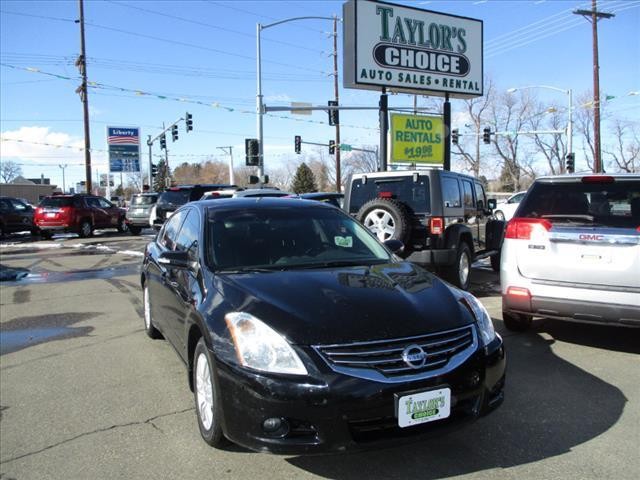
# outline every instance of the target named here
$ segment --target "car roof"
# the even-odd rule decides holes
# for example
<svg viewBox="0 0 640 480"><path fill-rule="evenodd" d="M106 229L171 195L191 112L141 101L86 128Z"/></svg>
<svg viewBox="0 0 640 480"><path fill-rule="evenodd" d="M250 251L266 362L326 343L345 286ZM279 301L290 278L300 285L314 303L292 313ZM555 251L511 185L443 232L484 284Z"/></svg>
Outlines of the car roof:
<svg viewBox="0 0 640 480"><path fill-rule="evenodd" d="M423 177L428 177L438 175L449 175L462 177L479 182L480 180L468 174L435 168L430 169L420 170L399 170L387 171L373 172L353 174L353 179L358 178L369 177L373 178L384 177L400 177L411 176L416 174Z"/></svg>
<svg viewBox="0 0 640 480"><path fill-rule="evenodd" d="M605 178L610 177L620 180L640 180L640 174L634 173L601 173L601 174L585 172L585 173L559 175L552 175L539 177L534 181L538 182L551 183L574 183L581 182L584 177L588 177L592 178L601 177Z"/></svg>
<svg viewBox="0 0 640 480"><path fill-rule="evenodd" d="M240 197L238 198L224 198L212 200L200 200L186 204L185 207L189 206L201 209L223 209L227 210L234 209L250 209L248 210L263 209L282 208L293 209L325 208L335 210L335 207L322 202L303 202L296 198L276 197Z"/></svg>

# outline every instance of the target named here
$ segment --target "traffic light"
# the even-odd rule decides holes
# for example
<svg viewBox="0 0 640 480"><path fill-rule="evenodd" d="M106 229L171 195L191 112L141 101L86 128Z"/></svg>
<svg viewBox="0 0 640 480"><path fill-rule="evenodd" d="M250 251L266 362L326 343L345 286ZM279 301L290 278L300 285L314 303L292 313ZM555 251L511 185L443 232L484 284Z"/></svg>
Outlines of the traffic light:
<svg viewBox="0 0 640 480"><path fill-rule="evenodd" d="M457 145L459 141L459 133L458 129L453 129L451 133L451 143Z"/></svg>
<svg viewBox="0 0 640 480"><path fill-rule="evenodd" d="M188 133L188 132L193 130L193 125L192 114L191 114L188 112L186 112L185 119L186 132Z"/></svg>
<svg viewBox="0 0 640 480"><path fill-rule="evenodd" d="M574 153L568 153L566 156L566 172L569 173L574 173L575 171L575 158Z"/></svg>
<svg viewBox="0 0 640 480"><path fill-rule="evenodd" d="M486 144L490 144L491 140L491 129L489 128L484 128L483 133L483 142Z"/></svg>
<svg viewBox="0 0 640 480"><path fill-rule="evenodd" d="M156 177L158 173L158 166L152 163L151 166L151 173L152 177Z"/></svg>
<svg viewBox="0 0 640 480"><path fill-rule="evenodd" d="M328 111L329 123L330 126L334 126L339 124L339 110L337 109L329 109ZM328 100L328 106L331 107L338 107L338 103L339 102L330 100L329 102Z"/></svg>
<svg viewBox="0 0 640 480"><path fill-rule="evenodd" d="M259 153L259 143L258 139L245 139L245 144L246 166L259 166L260 162Z"/></svg>
<svg viewBox="0 0 640 480"><path fill-rule="evenodd" d="M296 155L301 153L301 142L302 144L301 136L297 135L294 138L294 147Z"/></svg>
<svg viewBox="0 0 640 480"><path fill-rule="evenodd" d="M178 141L178 127L175 123L171 126L171 130L172 140L174 143L177 139Z"/></svg>
<svg viewBox="0 0 640 480"><path fill-rule="evenodd" d="M329 143L329 153L330 155L335 154L335 149L336 149L335 145L335 141L334 140L330 140Z"/></svg>
<svg viewBox="0 0 640 480"><path fill-rule="evenodd" d="M160 148L164 150L166 150L166 138L165 134L161 134L163 135L160 138Z"/></svg>

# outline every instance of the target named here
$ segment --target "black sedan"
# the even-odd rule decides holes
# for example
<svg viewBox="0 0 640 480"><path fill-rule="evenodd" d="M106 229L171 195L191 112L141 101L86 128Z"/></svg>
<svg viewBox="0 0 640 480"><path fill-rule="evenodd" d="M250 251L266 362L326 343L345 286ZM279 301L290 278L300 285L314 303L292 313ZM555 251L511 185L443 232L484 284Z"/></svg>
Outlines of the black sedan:
<svg viewBox="0 0 640 480"><path fill-rule="evenodd" d="M441 433L447 428L474 419L495 409L503 400L505 357L502 340L495 332L490 317L480 302L467 292L457 290L421 268L398 258L393 252L403 246L396 239L383 246L367 229L338 209L318 202L261 198L191 202L175 212L146 249L141 280L143 289L145 330L152 339L162 336L171 343L187 366L201 435L209 445L220 446L227 439L256 451L293 454L345 451Z"/></svg>

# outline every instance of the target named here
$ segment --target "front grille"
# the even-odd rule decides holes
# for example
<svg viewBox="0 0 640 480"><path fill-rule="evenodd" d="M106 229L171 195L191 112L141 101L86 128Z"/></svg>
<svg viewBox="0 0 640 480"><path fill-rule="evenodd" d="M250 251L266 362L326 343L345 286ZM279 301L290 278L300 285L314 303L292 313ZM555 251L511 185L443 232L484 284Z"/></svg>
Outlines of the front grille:
<svg viewBox="0 0 640 480"><path fill-rule="evenodd" d="M477 346L476 334L472 325L457 329L419 336L341 345L326 345L313 347L334 371L357 377L391 382L405 380L409 377L424 378L432 375L446 373L459 365L471 355ZM403 353L409 346L413 352L420 351L414 347L418 346L427 354L423 365L421 361L408 362L403 359Z"/></svg>

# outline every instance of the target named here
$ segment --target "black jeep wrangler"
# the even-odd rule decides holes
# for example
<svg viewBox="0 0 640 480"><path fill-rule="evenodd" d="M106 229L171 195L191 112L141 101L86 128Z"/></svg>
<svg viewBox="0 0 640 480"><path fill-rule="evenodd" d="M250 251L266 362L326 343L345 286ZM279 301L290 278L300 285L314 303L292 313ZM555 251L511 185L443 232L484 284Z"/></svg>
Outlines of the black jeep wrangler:
<svg viewBox="0 0 640 480"><path fill-rule="evenodd" d="M499 272L500 250L505 222L491 217L491 207L495 209L495 201L488 203L483 185L475 177L453 172L435 169L431 170L378 172L352 175L346 189L343 209L356 218L377 235L380 240L399 239L406 245L402 255L409 260L435 270L448 281L463 289L469 289L471 264L480 258L491 257L492 268Z"/></svg>

